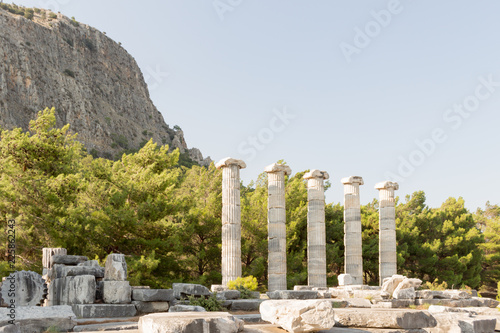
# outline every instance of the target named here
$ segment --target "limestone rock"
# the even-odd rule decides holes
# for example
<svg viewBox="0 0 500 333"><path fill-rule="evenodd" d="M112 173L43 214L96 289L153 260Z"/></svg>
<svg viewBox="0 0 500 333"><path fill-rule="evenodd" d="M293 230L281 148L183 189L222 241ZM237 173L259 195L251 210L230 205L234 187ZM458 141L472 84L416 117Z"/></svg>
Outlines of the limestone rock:
<svg viewBox="0 0 500 333"><path fill-rule="evenodd" d="M382 291L392 295L394 291L397 287L399 283L403 281L405 277L401 275L393 275L393 276L389 278L385 278L382 285Z"/></svg>
<svg viewBox="0 0 500 333"><path fill-rule="evenodd" d="M185 298L190 295L195 296L207 296L211 295L211 292L205 286L198 284L177 283L173 283L172 288L174 293L174 297L177 299Z"/></svg>
<svg viewBox="0 0 500 333"><path fill-rule="evenodd" d="M217 284L213 284L212 286L211 284L211 291L214 292L219 292L229 290L229 288L225 285L219 284L221 285Z"/></svg>
<svg viewBox="0 0 500 333"><path fill-rule="evenodd" d="M367 309L348 309L335 309L335 320L339 326L348 327L373 328L413 329L428 328L435 327L437 323L433 316L427 311L400 309L379 309L375 308Z"/></svg>
<svg viewBox="0 0 500 333"><path fill-rule="evenodd" d="M350 298L346 299L347 302L349 307L356 308L371 308L372 306L372 302L371 304L370 300L363 298Z"/></svg>
<svg viewBox="0 0 500 333"><path fill-rule="evenodd" d="M131 302L131 288L128 281L102 281L102 289L103 301L108 304L126 304Z"/></svg>
<svg viewBox="0 0 500 333"><path fill-rule="evenodd" d="M156 333L188 333L192 332L201 333L210 333L214 332L223 333L235 333L243 331L244 325L243 321L236 318L228 313L222 312L215 312L195 313L166 313L152 314L141 317L138 324L139 328L139 332Z"/></svg>
<svg viewBox="0 0 500 333"><path fill-rule="evenodd" d="M227 290L225 291L217 292L216 297L221 300L232 300L239 299L241 296L241 292L237 290Z"/></svg>
<svg viewBox="0 0 500 333"><path fill-rule="evenodd" d="M308 290L312 290L313 288L312 286L304 285L295 285L293 290L299 291Z"/></svg>
<svg viewBox="0 0 500 333"><path fill-rule="evenodd" d="M400 283L398 286L398 288L403 289L412 288L417 289L422 284L422 280L414 278L407 278L405 277Z"/></svg>
<svg viewBox="0 0 500 333"><path fill-rule="evenodd" d="M78 135L77 139L84 143L88 150L96 149L100 157L113 157L125 148L134 149L140 147L141 141L151 138L159 144L168 144L171 150L179 148L181 153L188 152L189 156L197 162L207 166L212 161L208 158L204 160L198 151L188 150L182 130L170 128L165 122L162 115L151 101L145 77L150 76L152 85L160 85L168 75L163 68L147 68L143 76L134 58L116 42L94 28L82 23L77 27L73 26L71 19L60 14L49 22L40 15L49 16L49 12L43 9L41 13L34 13L34 20L28 20L0 9L0 30L2 34L0 53L5 56L0 63L0 73L17 73L11 76L5 74L0 80L0 127L7 129L21 127L26 131L30 121L38 111L52 105L58 110L56 114L57 126L71 124L70 130Z"/></svg>
<svg viewBox="0 0 500 333"><path fill-rule="evenodd" d="M59 306L46 307L34 306L24 306L16 307L15 321L19 331L14 330L14 332L30 332L41 333L46 331L49 327L54 326L58 327L62 331L71 331L76 324L76 317L70 306L66 305L61 305ZM8 324L9 316L9 308L0 308L0 326L8 325L9 328L15 325Z"/></svg>
<svg viewBox="0 0 500 333"><path fill-rule="evenodd" d="M243 299L239 300L233 300L231 301L230 310L233 311L255 311L259 310L259 308L260 304L265 300L257 299Z"/></svg>
<svg viewBox="0 0 500 333"><path fill-rule="evenodd" d="M402 289L397 288L394 292L392 296L396 299L415 299L415 291L413 287L410 288Z"/></svg>
<svg viewBox="0 0 500 333"><path fill-rule="evenodd" d="M295 333L300 332L307 332L331 329L335 323L334 312L331 302L324 300L269 300L263 302L260 306L260 312L262 319L276 325L278 325L289 332Z"/></svg>
<svg viewBox="0 0 500 333"><path fill-rule="evenodd" d="M159 301L161 302L172 301L175 299L174 294L174 289L132 289L132 299L138 301L143 301L148 302Z"/></svg>
<svg viewBox="0 0 500 333"><path fill-rule="evenodd" d="M51 266L55 265L56 264L73 265L77 266L76 265L83 262L88 261L88 257L85 256L69 255L56 254L51 257Z"/></svg>
<svg viewBox="0 0 500 333"><path fill-rule="evenodd" d="M122 254L115 254L113 253L108 255L106 260L105 269L104 280L113 281L125 281L127 278L127 265L125 260L125 256Z"/></svg>
<svg viewBox="0 0 500 333"><path fill-rule="evenodd" d="M52 256L57 255L55 254L66 255L68 251L64 248L43 248L42 251L42 260L43 268L48 270L52 267L51 264L51 260Z"/></svg>
<svg viewBox="0 0 500 333"><path fill-rule="evenodd" d="M297 291L293 290L294 291L288 290L276 290L278 291L268 292L266 293L270 299L277 299L275 300L282 299L315 299L319 298L319 294L318 291L308 290Z"/></svg>
<svg viewBox="0 0 500 333"><path fill-rule="evenodd" d="M70 276L54 280L49 284L48 302L47 306L60 305L87 304L94 303L96 292L96 281L94 276L88 275L82 275L80 276Z"/></svg>
<svg viewBox="0 0 500 333"><path fill-rule="evenodd" d="M177 304L172 306L171 306L168 311L169 312L206 312L206 309L200 306L187 305L181 304Z"/></svg>
<svg viewBox="0 0 500 333"><path fill-rule="evenodd" d="M78 317L87 318L104 318L127 317L132 317L136 315L137 310L134 304L77 304L72 306L74 312Z"/></svg>
<svg viewBox="0 0 500 333"><path fill-rule="evenodd" d="M32 306L41 305L45 299L47 294L47 286L42 276L35 272L29 271L17 271L9 275L2 284L1 289L1 294L3 302L8 305L13 301L16 307L19 306Z"/></svg>
<svg viewBox="0 0 500 333"><path fill-rule="evenodd" d="M137 310L137 312L142 314L147 313L168 312L170 305L169 307L169 302L150 302L136 301L132 301L132 304L134 304Z"/></svg>
<svg viewBox="0 0 500 333"><path fill-rule="evenodd" d="M342 274L338 275L338 282L339 286L342 286L351 285L353 281L352 280L352 276L349 274Z"/></svg>
<svg viewBox="0 0 500 333"><path fill-rule="evenodd" d="M437 327L428 330L429 333L456 332L465 333L490 333L495 331L496 320L495 318L480 316L471 316L470 314L462 313L443 312L441 313L434 313L434 317L437 322Z"/></svg>

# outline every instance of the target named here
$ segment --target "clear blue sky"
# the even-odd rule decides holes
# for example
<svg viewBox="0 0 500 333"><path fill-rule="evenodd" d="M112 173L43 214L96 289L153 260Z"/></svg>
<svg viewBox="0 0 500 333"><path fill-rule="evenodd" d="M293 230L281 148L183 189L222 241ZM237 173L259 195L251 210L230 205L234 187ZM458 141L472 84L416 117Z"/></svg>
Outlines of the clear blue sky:
<svg viewBox="0 0 500 333"><path fill-rule="evenodd" d="M474 210L486 202L499 203L500 73L500 2L492 0L477 2L458 0L438 1L385 1L319 0L312 2L291 0L271 1L230 0L210 1L46 0L24 1L17 0L17 4L53 9L105 32L124 47L138 62L150 86L152 99L170 126L177 124L183 129L188 146L196 147L216 161L227 156L244 159L248 167L240 172L245 183L256 178L265 166L281 159L286 160L294 172L315 168L328 171L333 185L327 193L327 202L343 202L343 189L339 179L352 175L363 176L365 184L361 189L361 202L366 203L379 196L374 184L391 176L400 182L400 198L419 190L425 190L428 206L437 207L450 196L463 196L469 209Z"/></svg>

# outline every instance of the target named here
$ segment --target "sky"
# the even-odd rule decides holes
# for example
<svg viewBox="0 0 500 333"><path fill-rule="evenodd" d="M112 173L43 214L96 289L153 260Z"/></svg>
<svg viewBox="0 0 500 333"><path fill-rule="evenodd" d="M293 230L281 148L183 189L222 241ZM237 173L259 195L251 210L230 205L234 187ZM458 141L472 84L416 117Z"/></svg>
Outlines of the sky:
<svg viewBox="0 0 500 333"><path fill-rule="evenodd" d="M215 161L228 157L243 159L248 167L240 171L244 184L256 179L266 165L285 159L293 173L311 169L328 171L332 185L326 193L326 202L343 202L342 177L362 176L365 184L360 189L361 203L366 204L379 196L374 184L386 180L398 181L400 187L396 194L402 199L418 190L425 191L428 205L437 208L449 197L463 197L467 208L473 211L487 203L499 204L500 87L500 2L493 0L477 2L458 0L429 1L393 0L386 1L318 0L311 2L292 0L263 1L231 0L200 1L58 0L16 0L16 4L50 9L99 29L118 42L135 58L148 84L152 100L170 126L178 125L182 128L189 147L196 147Z"/></svg>

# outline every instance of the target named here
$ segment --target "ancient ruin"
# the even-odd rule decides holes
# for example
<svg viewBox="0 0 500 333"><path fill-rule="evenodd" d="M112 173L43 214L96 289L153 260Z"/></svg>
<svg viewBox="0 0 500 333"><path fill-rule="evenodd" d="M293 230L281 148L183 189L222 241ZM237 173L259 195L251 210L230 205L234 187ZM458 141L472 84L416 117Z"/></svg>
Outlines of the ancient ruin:
<svg viewBox="0 0 500 333"><path fill-rule="evenodd" d="M385 181L375 185L375 188L379 190L379 268L380 284L382 285L384 279L397 274L396 226L395 219L395 204L394 191L399 189L399 185L395 182Z"/></svg>
<svg viewBox="0 0 500 333"><path fill-rule="evenodd" d="M228 282L241 276L242 269L241 258L241 218L240 195L240 169L247 167L243 161L227 157L216 164L217 169L222 169L222 263L222 284L226 286Z"/></svg>
<svg viewBox="0 0 500 333"><path fill-rule="evenodd" d="M268 267L268 291L287 290L286 272L287 274L286 247L286 221L285 198L285 175L291 175L291 170L289 166L274 163L266 167L265 171L268 175Z"/></svg>
<svg viewBox="0 0 500 333"><path fill-rule="evenodd" d="M364 184L362 177L356 176L352 176L350 177L342 178L341 182L344 184L344 235L345 257L345 273L350 275L352 278L352 284L363 284L363 271L362 248L362 232L360 206L359 186Z"/></svg>
<svg viewBox="0 0 500 333"><path fill-rule="evenodd" d="M328 180L329 176L327 172L314 169L304 175L303 178L307 180L308 202L308 206L307 221L308 225L307 230L307 245L308 267L308 285L316 287L326 287L326 245L325 222L325 207L324 184L324 180Z"/></svg>

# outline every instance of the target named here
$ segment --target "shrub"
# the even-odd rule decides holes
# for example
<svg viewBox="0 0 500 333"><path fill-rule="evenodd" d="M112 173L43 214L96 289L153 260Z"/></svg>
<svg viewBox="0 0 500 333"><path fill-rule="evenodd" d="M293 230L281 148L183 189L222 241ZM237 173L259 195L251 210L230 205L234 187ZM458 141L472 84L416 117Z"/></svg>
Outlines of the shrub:
<svg viewBox="0 0 500 333"><path fill-rule="evenodd" d="M500 282L499 280L497 287L497 300L500 301Z"/></svg>
<svg viewBox="0 0 500 333"><path fill-rule="evenodd" d="M34 16L34 10L30 8L26 8L28 9L25 9L24 13L24 17L30 20L32 20Z"/></svg>
<svg viewBox="0 0 500 333"><path fill-rule="evenodd" d="M96 49L95 45L93 43L90 39L86 38L83 41L83 42L85 46L86 47L91 51L95 51Z"/></svg>
<svg viewBox="0 0 500 333"><path fill-rule="evenodd" d="M64 74L73 78L75 78L75 74L72 70L68 69L65 69L63 72Z"/></svg>
<svg viewBox="0 0 500 333"><path fill-rule="evenodd" d="M444 290L448 288L448 285L446 281L444 281L440 284L439 285L438 280L437 278L431 283L427 281L422 287L423 289L438 290Z"/></svg>
<svg viewBox="0 0 500 333"><path fill-rule="evenodd" d="M41 12L41 9L39 8L33 8L34 12L38 14L42 13Z"/></svg>
<svg viewBox="0 0 500 333"><path fill-rule="evenodd" d="M49 16L50 19L56 19L57 18L57 14L53 13L50 13Z"/></svg>
<svg viewBox="0 0 500 333"><path fill-rule="evenodd" d="M235 280L231 281L228 282L228 288L231 289L236 290L238 286L242 286L247 289L251 291L255 291L257 289L258 285L257 280L254 276L243 277L239 277Z"/></svg>
<svg viewBox="0 0 500 333"><path fill-rule="evenodd" d="M200 306L204 308L208 311L221 311L226 309L222 306L222 301L218 300L216 296L216 292L207 298L201 297L202 298L197 298L194 296L188 296L189 304L190 305L196 306Z"/></svg>
<svg viewBox="0 0 500 333"><path fill-rule="evenodd" d="M73 26L77 27L79 26L79 22L77 21L76 20L74 16L70 19L72 20L70 22Z"/></svg>

